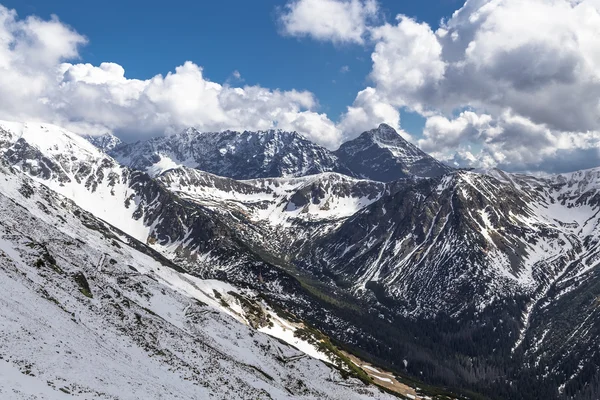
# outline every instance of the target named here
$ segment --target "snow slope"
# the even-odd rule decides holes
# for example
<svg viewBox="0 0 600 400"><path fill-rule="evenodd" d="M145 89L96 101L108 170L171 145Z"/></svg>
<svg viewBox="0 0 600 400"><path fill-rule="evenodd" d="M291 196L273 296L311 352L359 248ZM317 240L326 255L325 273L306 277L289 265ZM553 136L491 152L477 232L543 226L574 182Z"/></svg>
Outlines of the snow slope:
<svg viewBox="0 0 600 400"><path fill-rule="evenodd" d="M292 226L296 220L307 222L317 222L344 219L379 199L385 190L384 184L356 179L335 173L327 173L295 178L272 178L238 181L187 168L177 168L165 172L157 178L170 190L212 208L221 209L230 206L248 214L251 220L257 222L265 221L273 225Z"/></svg>
<svg viewBox="0 0 600 400"><path fill-rule="evenodd" d="M53 190L76 202L80 207L124 231L144 243L148 237L150 230L140 218L135 218L134 214L138 205L136 194L129 186L130 173L89 142L80 136L56 126L48 124L0 122L0 153L16 167L42 182ZM128 198L132 204L128 206Z"/></svg>
<svg viewBox="0 0 600 400"><path fill-rule="evenodd" d="M216 281L203 281L175 271L155 258L150 250L136 250L120 239L108 225L82 210L71 202L2 163L0 167L0 239L0 394L12 399L53 399L76 398L119 399L262 398L384 398L388 397L355 380L344 380L334 368L310 357L296 357L301 353L240 322L245 318L239 305L225 303L234 299L229 293L245 294L230 285ZM288 362L279 361L283 354Z"/></svg>

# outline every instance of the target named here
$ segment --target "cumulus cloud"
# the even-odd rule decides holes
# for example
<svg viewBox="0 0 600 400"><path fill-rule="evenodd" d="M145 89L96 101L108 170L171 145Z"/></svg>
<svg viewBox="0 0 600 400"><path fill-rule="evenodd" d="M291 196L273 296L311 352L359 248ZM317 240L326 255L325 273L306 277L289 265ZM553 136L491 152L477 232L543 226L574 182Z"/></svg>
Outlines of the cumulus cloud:
<svg viewBox="0 0 600 400"><path fill-rule="evenodd" d="M600 165L600 131L576 132L561 132L550 129L546 126L534 123L527 118L506 112L496 118L486 114L480 115L471 111L466 111L453 118L436 115L427 119L423 137L418 142L419 146L433 155L458 167L469 167L486 168L497 167L509 171L535 171L558 172L596 167Z"/></svg>
<svg viewBox="0 0 600 400"><path fill-rule="evenodd" d="M369 87L359 92L352 106L348 107L346 112L342 117L339 126L340 130L344 133L344 139L350 139L354 138L363 132L372 129L382 123L386 123L396 129L400 131L400 113L397 109L381 99L378 92L373 87ZM408 139L409 135L404 132L400 132Z"/></svg>
<svg viewBox="0 0 600 400"><path fill-rule="evenodd" d="M0 118L16 120L36 120L54 123L84 134L98 134L112 131L132 139L177 131L190 126L207 131L216 131L228 129L243 130L256 130L276 128L295 130L324 145L334 147L340 143L341 133L327 116L317 112L318 102L311 92L291 90L287 91L273 90L257 86L234 87L213 82L205 77L201 67L191 62L186 62L165 76L159 75L147 80L128 79L122 66L114 63L103 63L99 66L88 64L66 62L78 59L80 46L86 43L87 39L53 17L49 22L33 17L19 19L15 12L0 5Z"/></svg>
<svg viewBox="0 0 600 400"><path fill-rule="evenodd" d="M509 108L518 114L560 131L585 131L598 128L599 123L600 67L600 44L596 39L600 33L600 3L594 0L540 0L520 1L516 0L490 1L475 0L467 2L437 33L444 50L444 58L449 64L447 75L442 88L445 94L441 99L445 107L455 107L467 103L499 113Z"/></svg>
<svg viewBox="0 0 600 400"><path fill-rule="evenodd" d="M396 23L371 28L371 37L376 43L372 56L373 66L370 77L380 102L419 112L428 119L419 145L438 156L462 164L497 165L507 169L536 170L558 163L567 169L599 165L600 97L600 5L597 0L467 0L465 4L436 29L402 15L397 17ZM561 157L573 157L572 162L561 161Z"/></svg>
<svg viewBox="0 0 600 400"><path fill-rule="evenodd" d="M29 17L23 20L19 20L15 12L0 5L0 115L4 118L13 117L17 119L23 116L34 115L47 116L47 108L44 96L47 86L56 86L56 71L61 60L78 57L78 47L87 42L86 38L80 35L65 25L61 23L54 17L47 22L34 17Z"/></svg>
<svg viewBox="0 0 600 400"><path fill-rule="evenodd" d="M419 146L426 151L452 150L458 147L463 143L474 144L486 139L484 137L494 137L498 132L498 128L490 115L479 115L472 111L463 111L456 118L450 119L441 115L436 115L427 119L423 133L423 138L418 141Z"/></svg>
<svg viewBox="0 0 600 400"><path fill-rule="evenodd" d="M60 108L55 107L55 111L69 120L82 120L92 124L104 125L110 130L134 133L138 135L177 131L189 125L205 131L215 131L227 129L244 130L261 130L275 128L298 131L323 145L334 146L340 140L340 134L326 117L313 111L318 104L312 93L305 91L286 91L272 90L257 86L233 87L216 83L205 78L201 67L191 62L187 62L165 76L159 75L144 81L125 78L123 68L114 64L103 64L99 66L62 64L64 78L53 93L52 104L61 104Z"/></svg>
<svg viewBox="0 0 600 400"><path fill-rule="evenodd" d="M446 63L441 59L442 47L434 33L426 23L419 23L412 19L402 15L397 17L397 25L385 24L372 30L372 37L377 43L371 57L373 62L373 68L370 75L382 97L395 106L407 106L419 111L425 110L425 106L415 94L423 96L432 95L437 91L439 82L444 78Z"/></svg>
<svg viewBox="0 0 600 400"><path fill-rule="evenodd" d="M368 25L376 19L379 7L376 0L296 0L287 4L282 11L280 18L283 33L290 36L303 37L308 36L321 41L331 41L337 43L364 43L364 37L368 30Z"/></svg>

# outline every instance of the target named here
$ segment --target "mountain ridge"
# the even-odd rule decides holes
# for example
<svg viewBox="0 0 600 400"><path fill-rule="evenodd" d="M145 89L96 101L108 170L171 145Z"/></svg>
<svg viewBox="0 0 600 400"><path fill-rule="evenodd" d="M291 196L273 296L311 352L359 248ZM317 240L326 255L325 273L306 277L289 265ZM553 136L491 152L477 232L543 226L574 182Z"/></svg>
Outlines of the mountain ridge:
<svg viewBox="0 0 600 400"><path fill-rule="evenodd" d="M94 150L62 154L77 147L45 145L47 132L19 137L0 129L0 158L43 184L81 204L88 204L88 211L103 216L102 203L111 204L115 225L136 237L187 272L203 277L217 277L252 289L366 357L397 372L438 385L474 391L493 398L593 399L599 388L594 366L599 354L588 350L600 346L599 316L596 304L600 283L600 168L542 178L493 170L486 174L460 170L425 179L411 175L385 183L328 172L308 176L264 177L239 181L177 164L153 176L121 166L107 154ZM395 143L397 133L385 130L379 141ZM87 196L104 201L90 203Z"/></svg>
<svg viewBox="0 0 600 400"><path fill-rule="evenodd" d="M405 140L391 127L382 123L379 128L364 133L356 139L346 142L337 150L333 152L310 141L298 133L275 130L251 132L247 131L200 132L192 128L167 136L117 146L108 152L122 164L138 170L142 170L156 176L168 169L180 166L193 168L235 179L246 179L303 176L326 172L336 172L351 176L380 181L389 181L410 176L438 176L453 170L429 156ZM358 162L368 154L370 158Z"/></svg>
<svg viewBox="0 0 600 400"><path fill-rule="evenodd" d="M152 138L147 141L121 145L109 153L121 163L130 167L148 172L155 176L168 169L178 166L184 166L198 169L218 175L238 179L247 179L286 176L300 176L331 171L352 175L328 150L311 142L296 132L275 131L239 132L230 131L218 132L200 132L193 128L189 128L181 132L169 136Z"/></svg>
<svg viewBox="0 0 600 400"><path fill-rule="evenodd" d="M105 152L109 152L123 143L119 138L111 133L107 133L95 136L87 135L82 136L94 145L100 149Z"/></svg>

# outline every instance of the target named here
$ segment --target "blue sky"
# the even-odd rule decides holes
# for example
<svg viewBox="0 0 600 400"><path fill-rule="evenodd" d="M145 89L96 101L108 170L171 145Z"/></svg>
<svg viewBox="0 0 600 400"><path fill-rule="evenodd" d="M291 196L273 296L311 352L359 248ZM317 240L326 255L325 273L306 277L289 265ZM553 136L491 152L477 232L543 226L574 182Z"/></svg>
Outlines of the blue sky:
<svg viewBox="0 0 600 400"><path fill-rule="evenodd" d="M165 74L188 60L202 66L207 79L221 83L230 80L232 85L257 84L269 88L309 90L315 94L320 104L319 112L325 112L333 120L337 121L340 115L368 83L368 75L371 69L371 46L355 44L335 44L304 38L299 39L280 35L276 9L285 5L285 0L262 0L258 1L236 0L206 1L172 0L167 2L132 0L105 0L99 3L78 0L4 0L2 4L17 11L21 18L34 14L47 20L53 14L89 39L89 43L80 49L81 61L97 65L108 60L122 65L128 78L147 79L157 74ZM463 4L458 0L428 0L410 1L384 0L379 3L386 20L393 21L395 15L402 13L436 27L442 17L447 18ZM425 119L416 114L402 112L402 127L414 135L419 135ZM234 71L240 71L243 82L237 81L231 76ZM342 72L343 66L348 66L350 71Z"/></svg>

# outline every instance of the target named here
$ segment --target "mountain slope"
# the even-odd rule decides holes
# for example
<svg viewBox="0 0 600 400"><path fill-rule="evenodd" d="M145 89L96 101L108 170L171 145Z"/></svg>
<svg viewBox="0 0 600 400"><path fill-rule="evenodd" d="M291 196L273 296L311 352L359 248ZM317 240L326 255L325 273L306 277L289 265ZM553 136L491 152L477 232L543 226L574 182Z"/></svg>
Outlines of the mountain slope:
<svg viewBox="0 0 600 400"><path fill-rule="evenodd" d="M344 220L383 196L386 186L382 183L355 179L341 174L327 173L295 178L269 178L241 181L221 177L193 169L182 167L166 171L157 178L158 182L181 198L192 201L217 213L239 232L243 232L244 240L266 248L274 254L284 256L323 235L336 227Z"/></svg>
<svg viewBox="0 0 600 400"><path fill-rule="evenodd" d="M38 180L42 181L52 189L76 201L84 209L127 232L145 243L150 231L140 218L133 217L141 203L134 201L135 193L129 189L132 174L83 138L70 132L55 126L45 124L0 122L0 153L11 164Z"/></svg>
<svg viewBox="0 0 600 400"><path fill-rule="evenodd" d="M130 170L117 164L114 160L77 135L50 125L0 123L0 153L9 163L55 191L74 201L82 208L107 222L140 241L151 245L168 257L186 261L186 266L206 276L215 276L223 270L242 275L245 273L237 267L260 264L260 260L252 253L234 231L213 211L181 199L144 173Z"/></svg>
<svg viewBox="0 0 600 400"><path fill-rule="evenodd" d="M140 243L131 248L123 234L84 211L68 200L25 176L0 160L0 175L4 183L0 188L0 300L0 357L0 393L10 398L25 399L96 398L100 399L195 398L332 398L389 398L354 378L344 379L339 371L245 325L253 315L263 314L266 320L258 325L280 323L267 307L250 301L251 293L218 281L203 281L172 269L169 263ZM249 314L246 303L263 310L258 314Z"/></svg>
<svg viewBox="0 0 600 400"><path fill-rule="evenodd" d="M155 176L168 169L179 166L194 168L220 176L238 179L248 179L272 177L295 177L327 172L336 172L351 174L328 150L309 141L297 133L280 131L238 132L229 131L214 133L203 133L191 128L178 134L154 138L147 141L119 146L109 153L123 165L146 172Z"/></svg>
<svg viewBox="0 0 600 400"><path fill-rule="evenodd" d="M600 263L600 169L545 179L494 172L493 176L462 172L436 179L399 181L394 192L360 211L315 244L310 252L300 256L299 266L331 279L332 283L356 297L370 302L384 317L401 324L408 337L419 337L425 353L406 356L406 350L385 350L379 356L408 360L408 370L417 375L429 356L425 351L439 351L437 365L445 363L443 353L451 346L448 358L470 357L474 362L466 365L454 362L447 364L455 372L436 371L446 384L458 380L477 382L478 390L486 391L485 386L492 387L498 398L530 398L541 393L539 387L544 386L543 398L590 395L599 386L586 386L598 378L596 352L585 353L600 346L597 326L600 322L597 305ZM513 388L519 395L510 390L504 370L510 376ZM391 327L379 340L396 333ZM528 360L531 369L523 368L523 359ZM505 365L498 370L498 356Z"/></svg>
<svg viewBox="0 0 600 400"><path fill-rule="evenodd" d="M457 171L430 178L410 176L385 183L328 172L307 176L237 180L174 164L152 169L156 177L118 165L115 160L56 127L34 132L35 126L8 126L0 132L0 154L14 167L75 201L83 208L105 219L149 245L175 267L202 277L219 277L260 293L267 303L286 310L337 339L344 347L377 365L432 384L471 390L494 399L596 399L599 388L598 357L600 323L597 306L600 253L600 169L542 178L491 170L484 173ZM395 167L402 154L396 145L396 158L390 150L397 134L384 127L368 140L388 143L386 160L391 159ZM257 144L258 155L265 150L268 141ZM246 146L244 154L253 154Z"/></svg>
<svg viewBox="0 0 600 400"><path fill-rule="evenodd" d="M314 258L333 269L337 265L344 267L333 271L348 275L357 291L362 291L369 282L376 282L389 288L392 295L418 297L418 308L405 310L411 314L446 312L457 313L465 298L471 299L477 308L484 308L487 301L499 292L525 291L556 272L557 267L549 265L538 271L540 257L556 258L563 253L578 253L581 244L576 235L543 219L537 219L532 206L538 201L545 201L537 193L517 189L510 185L504 185L492 178L465 172L433 180L406 181L399 185L397 193L382 199L350 218L324 242L317 245ZM455 304L442 294L462 287L469 289L469 293L457 293ZM423 268L427 268L427 274L423 277ZM480 284L486 284L481 289L476 288Z"/></svg>
<svg viewBox="0 0 600 400"><path fill-rule="evenodd" d="M452 168L438 161L404 139L391 127L382 123L378 128L362 133L358 138L345 142L334 153L340 160L344 164L358 176L373 180L387 182L411 176L428 177L435 177L451 172Z"/></svg>

